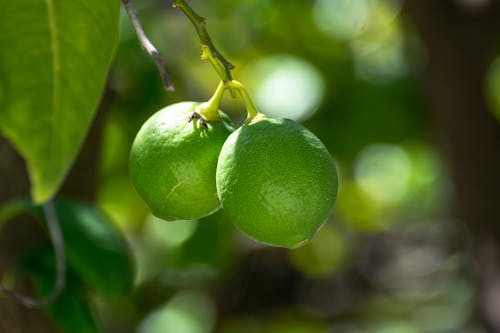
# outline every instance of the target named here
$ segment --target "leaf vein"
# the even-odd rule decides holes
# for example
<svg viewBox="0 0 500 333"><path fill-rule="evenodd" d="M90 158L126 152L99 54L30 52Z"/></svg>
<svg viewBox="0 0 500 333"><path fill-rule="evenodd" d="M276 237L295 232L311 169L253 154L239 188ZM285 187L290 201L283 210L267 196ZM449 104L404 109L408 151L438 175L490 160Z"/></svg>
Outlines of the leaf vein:
<svg viewBox="0 0 500 333"><path fill-rule="evenodd" d="M48 171L58 169L54 165L56 138L56 132L55 125L57 122L60 110L60 82L59 82L61 70L60 57L60 51L58 39L58 31L56 23L56 17L53 0L45 0L47 11L50 35L50 42L52 57L52 104L49 128L50 136L48 160Z"/></svg>

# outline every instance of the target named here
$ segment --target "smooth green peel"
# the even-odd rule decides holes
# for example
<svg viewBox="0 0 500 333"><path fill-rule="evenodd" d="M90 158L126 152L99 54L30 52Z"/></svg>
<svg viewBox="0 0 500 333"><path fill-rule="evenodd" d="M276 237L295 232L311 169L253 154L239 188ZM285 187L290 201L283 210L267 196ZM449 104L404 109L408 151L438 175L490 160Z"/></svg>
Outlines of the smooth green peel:
<svg viewBox="0 0 500 333"><path fill-rule="evenodd" d="M293 248L301 245L311 238L326 220L335 202L338 186L337 174L334 162L326 148L316 136L293 120L261 118L244 125L230 135L222 148L217 165L217 190L224 210L241 230L257 241L272 245Z"/></svg>

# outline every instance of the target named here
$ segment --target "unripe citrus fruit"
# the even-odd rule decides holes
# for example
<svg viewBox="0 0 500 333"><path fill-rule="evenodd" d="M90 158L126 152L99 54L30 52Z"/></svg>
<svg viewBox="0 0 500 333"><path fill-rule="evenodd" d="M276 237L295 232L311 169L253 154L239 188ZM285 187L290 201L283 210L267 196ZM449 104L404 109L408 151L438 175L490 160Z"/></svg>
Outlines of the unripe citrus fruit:
<svg viewBox="0 0 500 333"><path fill-rule="evenodd" d="M224 210L240 229L256 240L267 244L291 248L299 246L312 237L327 218L335 202L338 185L335 165L326 148L316 136L302 126L292 120L263 118L244 125L230 135L224 144L219 157L217 168L217 190Z"/></svg>
<svg viewBox="0 0 500 333"><path fill-rule="evenodd" d="M220 205L216 191L215 176L217 160L221 147L232 130L231 122L228 117L219 111L222 120L215 122L210 122L205 125L199 124L197 119L190 121L190 117L200 103L192 102L183 102L168 106L157 112L146 121L138 133L132 145L130 157L130 173L133 184L154 215L166 220L193 219L208 215L218 209Z"/></svg>

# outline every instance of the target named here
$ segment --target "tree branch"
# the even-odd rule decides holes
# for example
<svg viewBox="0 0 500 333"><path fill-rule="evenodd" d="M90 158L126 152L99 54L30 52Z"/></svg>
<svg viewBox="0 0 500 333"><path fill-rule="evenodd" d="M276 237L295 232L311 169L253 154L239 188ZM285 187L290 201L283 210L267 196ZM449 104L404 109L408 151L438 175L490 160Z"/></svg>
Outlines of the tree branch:
<svg viewBox="0 0 500 333"><path fill-rule="evenodd" d="M206 20L195 12L184 0L173 0L173 7L181 10L186 15L193 25L199 37L202 47L202 58L209 60L222 80L226 83L230 82L232 79L231 71L235 66L225 59L225 58L217 49L214 45L205 27L206 25Z"/></svg>

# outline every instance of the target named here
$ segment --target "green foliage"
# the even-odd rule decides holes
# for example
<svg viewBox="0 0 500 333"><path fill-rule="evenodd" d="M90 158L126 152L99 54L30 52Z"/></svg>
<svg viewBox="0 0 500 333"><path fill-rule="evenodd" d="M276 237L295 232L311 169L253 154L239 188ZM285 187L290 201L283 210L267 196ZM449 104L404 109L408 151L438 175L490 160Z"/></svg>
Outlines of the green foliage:
<svg viewBox="0 0 500 333"><path fill-rule="evenodd" d="M206 217L199 221L198 225L194 233L186 242L182 244L181 251L181 258L183 262L192 263L205 263L210 264L216 267L220 267L228 263L231 252L228 252L234 245L231 238L233 228L230 220L225 215L223 209L216 213Z"/></svg>
<svg viewBox="0 0 500 333"><path fill-rule="evenodd" d="M6 223L13 217L17 215L25 210L30 207L30 204L28 200L16 200L9 202L0 206L0 227L5 223Z"/></svg>
<svg viewBox="0 0 500 333"><path fill-rule="evenodd" d="M496 58L490 65L488 72L486 84L486 92L490 108L496 118L500 121L500 95L498 87L500 86L500 58Z"/></svg>
<svg viewBox="0 0 500 333"><path fill-rule="evenodd" d="M75 270L84 282L99 293L105 295L116 295L126 293L131 290L134 278L134 267L129 248L122 236L111 224L109 220L101 213L91 206L80 202L59 200L55 203L55 207L63 235L67 258L69 263Z"/></svg>
<svg viewBox="0 0 500 333"><path fill-rule="evenodd" d="M327 223L321 228L310 242L302 247L289 252L289 257L292 264L303 274L308 277L317 278L326 277L341 269L347 260L348 256L348 239L347 235L341 233Z"/></svg>
<svg viewBox="0 0 500 333"><path fill-rule="evenodd" d="M117 295L130 292L135 276L134 264L130 250L124 238L105 216L91 205L76 201L58 200L54 204L63 237L68 266L72 267L84 283L102 295ZM24 211L31 212L40 220L44 220L43 212L41 207L32 205L28 200L23 199L4 205L0 210L0 225L10 218Z"/></svg>
<svg viewBox="0 0 500 333"><path fill-rule="evenodd" d="M55 301L46 306L44 309L48 314L64 332L81 333L98 333L100 330L96 323L85 293L85 289L77 274L69 267L67 271L66 284L64 289ZM47 247L38 248L31 251L23 257L18 265L18 270L28 273L32 279L34 284L37 297L42 298L50 293L54 285L55 268L54 257L51 248Z"/></svg>
<svg viewBox="0 0 500 333"><path fill-rule="evenodd" d="M169 302L146 317L138 329L138 333L176 332L177 333L211 333L215 323L215 307L211 299L203 293L196 291L183 291L173 296Z"/></svg>
<svg viewBox="0 0 500 333"><path fill-rule="evenodd" d="M12 1L0 0L0 78L0 131L6 136L25 159L31 180L34 202L41 203L52 197L57 190L75 157L93 118L97 105L102 94L107 72L114 52L118 34L119 1L84 0L70 1L40 0Z"/></svg>

